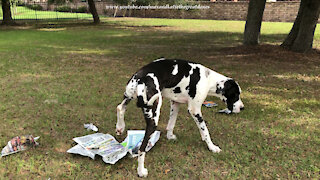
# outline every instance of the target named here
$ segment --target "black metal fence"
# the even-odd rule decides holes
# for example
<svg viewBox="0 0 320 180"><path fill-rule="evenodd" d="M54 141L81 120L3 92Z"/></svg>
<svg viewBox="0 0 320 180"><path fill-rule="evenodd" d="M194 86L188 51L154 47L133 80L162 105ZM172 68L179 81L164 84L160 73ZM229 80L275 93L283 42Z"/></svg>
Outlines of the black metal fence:
<svg viewBox="0 0 320 180"><path fill-rule="evenodd" d="M49 4L46 2L41 3L39 2L35 2L31 3L13 3L11 6L11 10L12 18L15 20L30 20L53 19L81 19L92 18L92 16L89 12L87 3L81 3L83 2L77 3L69 3L62 5ZM2 20L3 16L2 9L0 3L0 20Z"/></svg>

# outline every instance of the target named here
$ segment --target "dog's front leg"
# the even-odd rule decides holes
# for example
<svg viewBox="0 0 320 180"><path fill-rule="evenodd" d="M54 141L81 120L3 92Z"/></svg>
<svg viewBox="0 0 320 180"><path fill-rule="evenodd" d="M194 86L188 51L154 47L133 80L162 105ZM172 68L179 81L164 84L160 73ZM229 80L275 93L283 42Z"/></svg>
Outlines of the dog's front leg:
<svg viewBox="0 0 320 180"><path fill-rule="evenodd" d="M160 110L162 103L162 97L160 93L160 91L158 91L159 95L159 97L157 101L154 101L153 105L150 107L151 106L144 107L142 108L144 115L146 123L146 130L145 135L139 150L138 161L138 167L137 169L139 178L140 177L145 177L148 175L148 171L144 166L144 162L145 158L146 150L147 145L151 136L155 131L157 127L159 119L160 114Z"/></svg>
<svg viewBox="0 0 320 180"><path fill-rule="evenodd" d="M146 148L149 140L151 136L155 131L157 126L157 121L153 115L154 110L151 108L143 108L143 110L146 122L146 130L145 135L139 150L138 159L138 166L137 170L139 178L140 177L147 177L148 173L148 170L144 167L144 163L146 151ZM158 116L157 118L160 116L157 115L155 116Z"/></svg>
<svg viewBox="0 0 320 180"><path fill-rule="evenodd" d="M121 104L120 103L117 107L117 116L116 133L117 135L121 135L124 132L125 128L124 114L125 114L127 104L132 100L128 99L130 98L124 97L124 99Z"/></svg>
<svg viewBox="0 0 320 180"><path fill-rule="evenodd" d="M144 166L145 156L146 152L144 151L140 151L139 149L138 160L138 165L137 172L139 177L147 177L148 173L148 171Z"/></svg>
<svg viewBox="0 0 320 180"><path fill-rule="evenodd" d="M206 142L208 146L209 150L210 150L215 153L219 153L221 150L220 148L212 143L210 135L204 120L203 119L201 111L201 105L199 106L193 106L189 104L189 106L188 110L191 115L193 118L199 129L201 136L202 140Z"/></svg>

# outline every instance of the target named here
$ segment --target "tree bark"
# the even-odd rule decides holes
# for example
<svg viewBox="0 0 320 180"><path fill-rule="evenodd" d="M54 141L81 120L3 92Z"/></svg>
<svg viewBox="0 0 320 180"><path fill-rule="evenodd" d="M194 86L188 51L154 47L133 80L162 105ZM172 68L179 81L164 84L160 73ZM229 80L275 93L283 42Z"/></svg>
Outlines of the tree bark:
<svg viewBox="0 0 320 180"><path fill-rule="evenodd" d="M246 45L256 45L259 43L259 39L263 14L265 8L266 0L250 0L249 4L247 17L244 34L244 42L242 42Z"/></svg>
<svg viewBox="0 0 320 180"><path fill-rule="evenodd" d="M306 1L302 0L300 4L299 10L296 18L293 25L291 30L290 32L284 41L281 45L283 47L290 49L298 35L300 26L303 13L305 6L305 2Z"/></svg>
<svg viewBox="0 0 320 180"><path fill-rule="evenodd" d="M320 10L320 1L318 0L302 0L300 4L300 6L298 14L296 18L293 26L290 32L285 40L281 45L281 46L289 49L296 52L306 52L312 49L313 40L314 36L314 32L318 21Z"/></svg>
<svg viewBox="0 0 320 180"><path fill-rule="evenodd" d="M99 24L100 23L100 19L96 9L95 4L93 0L88 0L88 3L90 11L93 17L94 22L95 24Z"/></svg>
<svg viewBox="0 0 320 180"><path fill-rule="evenodd" d="M13 19L12 18L11 12L10 1L8 0L1 0L2 4L3 19L2 24L7 25L11 25L15 24Z"/></svg>
<svg viewBox="0 0 320 180"><path fill-rule="evenodd" d="M304 9L303 7L303 14L301 18L300 29L299 27L299 32L291 48L292 51L299 52L306 52L312 49L314 34L316 26L318 21L320 10L320 1L318 0L301 0L303 1L307 1L305 2L306 4Z"/></svg>

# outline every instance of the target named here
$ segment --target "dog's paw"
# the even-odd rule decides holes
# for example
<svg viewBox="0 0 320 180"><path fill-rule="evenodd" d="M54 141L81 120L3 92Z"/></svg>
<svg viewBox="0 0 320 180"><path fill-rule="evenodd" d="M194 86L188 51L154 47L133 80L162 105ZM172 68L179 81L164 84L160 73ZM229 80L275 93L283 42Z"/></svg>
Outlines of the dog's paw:
<svg viewBox="0 0 320 180"><path fill-rule="evenodd" d="M213 145L208 147L210 151L214 152L212 153L217 153L221 152L221 149L217 146Z"/></svg>
<svg viewBox="0 0 320 180"><path fill-rule="evenodd" d="M137 167L138 176L141 177L147 177L148 173L148 170L145 168L140 168L142 169L138 168Z"/></svg>
<svg viewBox="0 0 320 180"><path fill-rule="evenodd" d="M172 134L171 135L167 134L167 139L170 140L176 140L177 139L176 135Z"/></svg>
<svg viewBox="0 0 320 180"><path fill-rule="evenodd" d="M124 128L116 128L116 133L117 135L121 135L124 131Z"/></svg>

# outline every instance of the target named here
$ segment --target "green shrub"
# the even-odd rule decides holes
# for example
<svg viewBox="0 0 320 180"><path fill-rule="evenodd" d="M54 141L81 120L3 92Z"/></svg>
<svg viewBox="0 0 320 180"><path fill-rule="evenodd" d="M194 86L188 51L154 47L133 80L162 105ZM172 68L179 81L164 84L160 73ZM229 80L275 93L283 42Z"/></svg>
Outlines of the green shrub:
<svg viewBox="0 0 320 180"><path fill-rule="evenodd" d="M66 0L48 0L48 4L62 5L66 3ZM71 0L70 2L72 2Z"/></svg>
<svg viewBox="0 0 320 180"><path fill-rule="evenodd" d="M43 10L43 7L41 5L35 4L29 4L25 6L29 8L29 9L36 10Z"/></svg>
<svg viewBox="0 0 320 180"><path fill-rule="evenodd" d="M26 6L26 3L21 1L18 1L17 4L17 6Z"/></svg>
<svg viewBox="0 0 320 180"><path fill-rule="evenodd" d="M86 6L82 6L77 8L72 9L72 12L81 13L88 13L89 12L87 7Z"/></svg>
<svg viewBox="0 0 320 180"><path fill-rule="evenodd" d="M54 10L60 12L71 12L72 11L71 7L67 6L58 6L60 7L55 7Z"/></svg>

